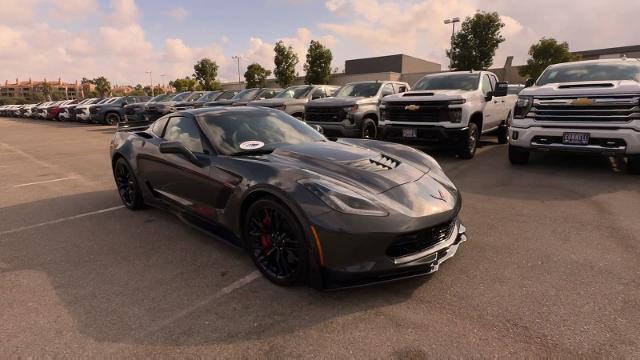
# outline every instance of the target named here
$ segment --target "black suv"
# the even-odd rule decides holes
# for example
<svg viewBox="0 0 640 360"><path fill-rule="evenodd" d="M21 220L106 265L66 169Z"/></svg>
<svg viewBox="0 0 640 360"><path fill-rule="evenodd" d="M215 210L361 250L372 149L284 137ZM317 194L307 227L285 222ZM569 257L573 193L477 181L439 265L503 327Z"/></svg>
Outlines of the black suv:
<svg viewBox="0 0 640 360"><path fill-rule="evenodd" d="M124 96L103 104L92 105L89 109L90 122L96 123L114 125L122 122L125 117L125 106L128 104L138 103L147 100L151 97L145 96Z"/></svg>

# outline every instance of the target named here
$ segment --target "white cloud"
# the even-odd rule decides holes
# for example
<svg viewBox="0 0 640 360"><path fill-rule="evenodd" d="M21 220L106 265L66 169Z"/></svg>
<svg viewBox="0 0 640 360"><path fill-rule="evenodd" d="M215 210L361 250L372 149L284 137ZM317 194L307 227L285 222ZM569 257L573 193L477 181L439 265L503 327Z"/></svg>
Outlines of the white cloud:
<svg viewBox="0 0 640 360"><path fill-rule="evenodd" d="M174 20L178 22L182 22L188 17L189 13L185 8L181 7L178 7L171 9L168 13Z"/></svg>
<svg viewBox="0 0 640 360"><path fill-rule="evenodd" d="M70 22L90 16L97 12L99 8L97 0L49 0L52 7L49 12L50 17L58 21L63 21Z"/></svg>

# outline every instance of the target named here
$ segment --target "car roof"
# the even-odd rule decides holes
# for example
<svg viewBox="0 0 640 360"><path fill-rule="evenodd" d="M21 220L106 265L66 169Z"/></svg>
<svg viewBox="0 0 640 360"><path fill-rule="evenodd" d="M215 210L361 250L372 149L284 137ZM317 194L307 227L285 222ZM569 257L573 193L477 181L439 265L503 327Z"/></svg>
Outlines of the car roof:
<svg viewBox="0 0 640 360"><path fill-rule="evenodd" d="M616 58L614 59L603 59L587 60L568 62L555 64L548 66L551 68L560 67L568 65L583 64L615 64L632 63L636 63L640 62L640 58Z"/></svg>

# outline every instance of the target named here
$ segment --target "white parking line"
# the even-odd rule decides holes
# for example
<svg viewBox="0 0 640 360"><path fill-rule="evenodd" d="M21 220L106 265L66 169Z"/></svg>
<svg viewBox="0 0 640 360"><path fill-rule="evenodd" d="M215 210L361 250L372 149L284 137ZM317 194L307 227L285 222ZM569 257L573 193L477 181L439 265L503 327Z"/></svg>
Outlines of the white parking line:
<svg viewBox="0 0 640 360"><path fill-rule="evenodd" d="M85 213L63 218L44 222L36 224L21 227L9 230L0 231L0 236L14 233L44 226L54 224L85 217L99 214L117 210L124 208L125 206L121 205L96 211Z"/></svg>
<svg viewBox="0 0 640 360"><path fill-rule="evenodd" d="M41 184L55 182L63 181L73 179L75 179L75 177L64 177L66 178L61 178L49 180L42 181L36 182L27 183L15 185L13 186L17 188L19 187L23 187L28 186Z"/></svg>
<svg viewBox="0 0 640 360"><path fill-rule="evenodd" d="M153 326L131 336L134 339L143 339L156 332L170 325L191 313L226 295L251 283L262 276L261 274L257 269L244 277L223 288L212 295L201 300L186 308L172 316L159 322ZM106 354L112 354L121 350L127 346L126 344L120 344L119 346L113 347Z"/></svg>

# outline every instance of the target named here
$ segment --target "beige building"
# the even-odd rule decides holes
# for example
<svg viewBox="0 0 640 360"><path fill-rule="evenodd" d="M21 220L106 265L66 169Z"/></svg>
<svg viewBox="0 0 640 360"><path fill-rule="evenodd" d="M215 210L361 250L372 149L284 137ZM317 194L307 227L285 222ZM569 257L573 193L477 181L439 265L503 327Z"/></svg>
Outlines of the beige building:
<svg viewBox="0 0 640 360"><path fill-rule="evenodd" d="M81 84L77 81L70 83L63 82L60 78L56 81L52 82L43 79L43 81L34 81L30 78L26 81L20 81L17 77L15 82L11 83L7 80L0 87L0 97L17 97L32 98L44 95L45 84L48 84L51 88L51 94L56 93L67 99L71 99L82 98L84 93L92 91L95 87L90 84Z"/></svg>

